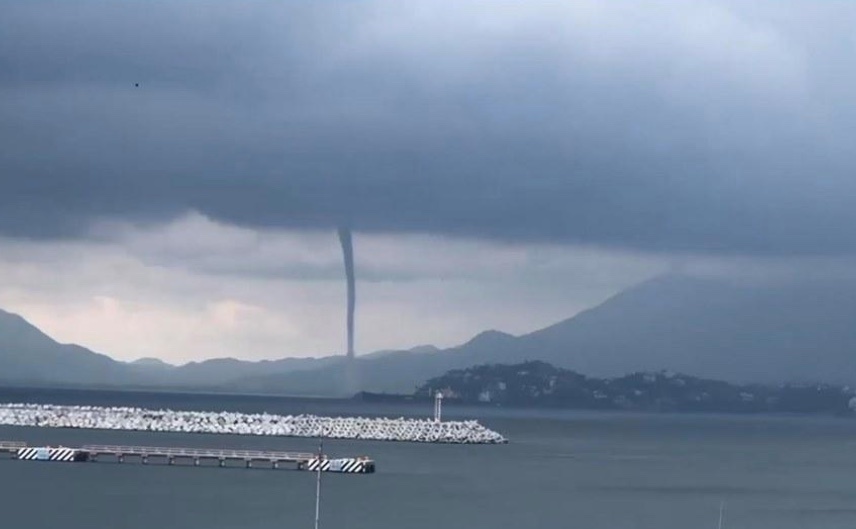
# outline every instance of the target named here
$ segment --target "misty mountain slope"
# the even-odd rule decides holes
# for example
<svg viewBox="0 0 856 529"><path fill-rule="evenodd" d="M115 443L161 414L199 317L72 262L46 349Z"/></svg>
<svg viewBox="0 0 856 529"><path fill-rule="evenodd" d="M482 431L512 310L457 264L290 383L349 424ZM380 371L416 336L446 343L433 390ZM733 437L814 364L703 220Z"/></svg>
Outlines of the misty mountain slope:
<svg viewBox="0 0 856 529"><path fill-rule="evenodd" d="M228 384L233 382L238 385L237 381L254 378L322 368L330 364L332 357L320 358L288 358L277 360L247 361L230 358L218 358L197 362L191 362L174 368L166 372L159 373L158 383L171 385L186 386L207 386Z"/></svg>
<svg viewBox="0 0 856 529"><path fill-rule="evenodd" d="M109 357L72 344L60 344L18 315L0 310L0 383L42 385L64 385L122 386L211 389L228 384L238 392L251 387L235 381L257 377L280 375L323 367L333 362L333 357L319 358L288 358L279 360L253 362L227 358L221 358L175 366L154 358L145 358L129 363L116 361Z"/></svg>
<svg viewBox="0 0 856 529"><path fill-rule="evenodd" d="M422 353L403 351L365 359L359 363L363 391L408 392L428 378L443 374L446 370L486 363L503 363L542 360L592 376L620 376L634 371L671 370L699 376L741 382L822 381L848 383L856 382L856 286L850 284L810 283L768 286L751 286L679 276L660 277L627 290L574 317L520 337L487 330L461 346L437 352ZM258 389L285 391L323 385L341 375L332 367L292 376L257 378Z"/></svg>
<svg viewBox="0 0 856 529"><path fill-rule="evenodd" d="M87 384L124 383L134 379L133 370L107 356L93 352L78 345L58 343L43 333L20 316L0 310L0 381L15 383L50 383Z"/></svg>
<svg viewBox="0 0 856 529"><path fill-rule="evenodd" d="M856 286L850 283L816 282L769 286L751 286L668 275L631 288L572 318L519 337L496 331L484 331L460 346L443 350L423 346L407 351L385 351L356 358L362 390L409 393L426 380L453 369L488 363L511 363L540 360L596 377L620 376L634 371L671 370L695 376L738 382L814 381L856 384ZM345 395L345 364L343 356L251 362L227 358L175 366L150 360L126 365L78 346L59 344L18 316L0 311L0 382L42 384L104 384L311 395Z"/></svg>
<svg viewBox="0 0 856 529"><path fill-rule="evenodd" d="M366 359L357 357L355 363L361 390L401 393L411 393L425 378L425 373L443 373L449 365L464 367L468 365L466 359L461 358L461 363L456 362L444 353L414 353L407 351L387 352L383 356ZM323 368L297 372L269 374L239 379L223 385L221 389L266 393L279 393L293 395L321 395L347 397L351 396L345 384L346 378L346 358L342 356L331 360L330 364Z"/></svg>
<svg viewBox="0 0 856 529"><path fill-rule="evenodd" d="M132 365L143 368L158 369L169 369L175 367L173 364L170 364L158 358L148 357L143 357L129 363Z"/></svg>
<svg viewBox="0 0 856 529"><path fill-rule="evenodd" d="M359 370L360 377L364 390L371 391L411 393L428 378L444 373L450 369L469 367L476 363L493 362L497 352L511 348L517 339L512 335L493 330L482 332L466 343L459 347L443 350L419 349L400 352L361 362Z"/></svg>
<svg viewBox="0 0 856 529"><path fill-rule="evenodd" d="M652 280L617 295L598 306L567 320L520 338L522 349L537 357L596 376L615 376L638 370L668 369L728 380L770 382L789 380L856 381L856 325L856 287L846 284L818 283L766 286L741 286L718 281L669 276Z"/></svg>
<svg viewBox="0 0 856 529"><path fill-rule="evenodd" d="M411 393L428 378L445 373L448 369L469 367L474 363L491 361L496 351L514 345L516 338L508 334L492 330L481 333L460 347L442 350L429 346L423 346L401 351L386 351L357 357L356 364L361 390L394 393ZM344 385L346 364L344 356L330 358L330 364L324 368L284 374L271 374L237 380L232 384L226 384L224 388L243 388L248 391L299 394L350 396L345 394Z"/></svg>

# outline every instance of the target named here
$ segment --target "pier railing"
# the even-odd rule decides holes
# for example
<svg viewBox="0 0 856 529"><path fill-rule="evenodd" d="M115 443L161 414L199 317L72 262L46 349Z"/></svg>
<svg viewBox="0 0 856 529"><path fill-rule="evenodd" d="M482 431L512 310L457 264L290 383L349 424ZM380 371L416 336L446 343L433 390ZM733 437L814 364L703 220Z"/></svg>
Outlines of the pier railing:
<svg viewBox="0 0 856 529"><path fill-rule="evenodd" d="M85 445L80 449L93 454L150 455L184 457L219 458L236 459L251 459L273 461L308 461L317 457L317 454L310 453L292 452L245 450L195 448L169 447L124 446L117 445Z"/></svg>
<svg viewBox="0 0 856 529"><path fill-rule="evenodd" d="M206 448L137 446L133 445L85 445L78 448L45 446L39 447L28 447L26 443L0 441L0 453L6 453L19 460L36 460L61 462L100 461L104 458L119 463L125 463L129 457L146 465L151 461L173 465L190 462L195 466L212 463L220 467L233 466L237 461L247 468L253 468L259 465L274 469L282 468L282 464L301 470L345 473L366 474L375 472L375 464L373 460L365 456L355 457L334 458L322 453Z"/></svg>

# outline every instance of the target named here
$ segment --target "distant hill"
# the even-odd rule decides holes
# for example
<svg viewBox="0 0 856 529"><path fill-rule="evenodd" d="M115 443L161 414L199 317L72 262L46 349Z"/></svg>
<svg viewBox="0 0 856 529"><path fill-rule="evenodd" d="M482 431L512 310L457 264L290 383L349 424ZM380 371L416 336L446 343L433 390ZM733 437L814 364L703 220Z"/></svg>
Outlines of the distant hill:
<svg viewBox="0 0 856 529"><path fill-rule="evenodd" d="M222 389L226 384L255 376L287 373L309 369L316 369L329 365L334 358L291 358L273 361L250 362L233 359L215 359L175 366L156 358L144 358L129 363L117 361L104 354L96 353L78 345L58 343L20 316L0 309L0 384L44 386L80 386L191 389ZM241 390L240 383L230 385L228 389Z"/></svg>
<svg viewBox="0 0 856 529"><path fill-rule="evenodd" d="M135 382L135 374L134 369L117 362L105 355L96 353L76 345L58 343L19 316L0 309L0 383L15 384L49 385L54 384L100 384L110 381L120 384Z"/></svg>
<svg viewBox="0 0 856 529"><path fill-rule="evenodd" d="M669 372L640 372L613 378L588 377L574 371L562 369L540 361L533 361L513 365L495 364L476 366L461 370L452 370L425 383L413 395L399 398L429 398L439 392L448 400L471 404L586 409L739 413L814 413L851 416L856 410L856 392L851 388L825 384L817 385L741 385ZM365 399L393 398L381 395L360 396Z"/></svg>
<svg viewBox="0 0 856 529"><path fill-rule="evenodd" d="M485 331L459 347L427 353L401 351L359 361L364 390L408 393L425 380L452 369L487 363L515 363L535 359L605 378L638 371L668 370L734 382L776 383L790 381L856 384L856 285L851 283L811 282L757 286L679 276L667 276L654 279L615 295L598 306L543 329L519 337L496 331ZM266 388L320 384L337 376L335 367L302 374L299 381L293 375L273 376L255 382Z"/></svg>
<svg viewBox="0 0 856 529"><path fill-rule="evenodd" d="M135 366L146 367L156 369L169 369L175 366L157 358L147 357L138 359L130 363Z"/></svg>
<svg viewBox="0 0 856 529"><path fill-rule="evenodd" d="M407 349L406 351L391 349L393 350L383 350L359 355L359 358L364 360L369 359L373 359L392 354L405 352L418 353L434 353L442 350L432 345L422 345Z"/></svg>
<svg viewBox="0 0 856 529"><path fill-rule="evenodd" d="M635 371L665 369L732 381L752 382L815 381L856 383L856 284L823 282L753 286L678 276L668 276L649 281L619 294L599 306L559 323L519 338L516 346L502 351L499 356L541 359L596 376L616 376Z"/></svg>
<svg viewBox="0 0 856 529"><path fill-rule="evenodd" d="M535 359L598 377L616 377L630 372L668 370L732 382L776 383L790 381L856 384L856 285L851 283L809 282L782 285L754 286L679 276L666 276L645 282L571 318L525 335L515 336L497 331L484 331L460 346L442 350L427 345L403 351L382 351L356 358L362 390L409 393L427 380L452 370L490 363L517 363ZM0 383L51 385L59 384L135 386L314 395L344 395L345 358L336 356L252 362L226 358L175 366L149 359L126 364L78 346L57 343L18 316L0 310Z"/></svg>
<svg viewBox="0 0 856 529"><path fill-rule="evenodd" d="M333 361L333 356L323 358L289 358L277 360L247 361L230 358L219 358L196 362L191 362L174 368L166 372L161 373L157 383L166 385L194 387L198 386L217 387L249 378L273 374L282 374L322 368L328 365Z"/></svg>

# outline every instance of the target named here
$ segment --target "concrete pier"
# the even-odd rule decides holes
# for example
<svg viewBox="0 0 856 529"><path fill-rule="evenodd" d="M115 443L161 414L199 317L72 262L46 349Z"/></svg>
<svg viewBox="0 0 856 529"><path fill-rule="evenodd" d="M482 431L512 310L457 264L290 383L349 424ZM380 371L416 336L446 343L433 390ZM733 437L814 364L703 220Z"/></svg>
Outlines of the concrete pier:
<svg viewBox="0 0 856 529"><path fill-rule="evenodd" d="M59 447L29 447L26 443L5 441L0 441L0 453L7 453L12 458L25 460L111 462L119 464L129 463L201 466L260 468L276 469L289 468L296 470L365 474L375 472L375 461L363 456L359 457L333 458L315 453L199 448L132 446L116 445L85 445L79 448Z"/></svg>

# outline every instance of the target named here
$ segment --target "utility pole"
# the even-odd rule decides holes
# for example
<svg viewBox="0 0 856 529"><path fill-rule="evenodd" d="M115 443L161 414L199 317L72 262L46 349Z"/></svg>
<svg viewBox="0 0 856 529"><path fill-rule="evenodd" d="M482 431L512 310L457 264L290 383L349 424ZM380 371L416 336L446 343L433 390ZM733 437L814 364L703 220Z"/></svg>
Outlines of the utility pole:
<svg viewBox="0 0 856 529"><path fill-rule="evenodd" d="M320 502L321 482L321 478L323 458L323 426L321 430L321 435L319 439L318 458L316 489L315 516L314 529L319 529L320 519Z"/></svg>

